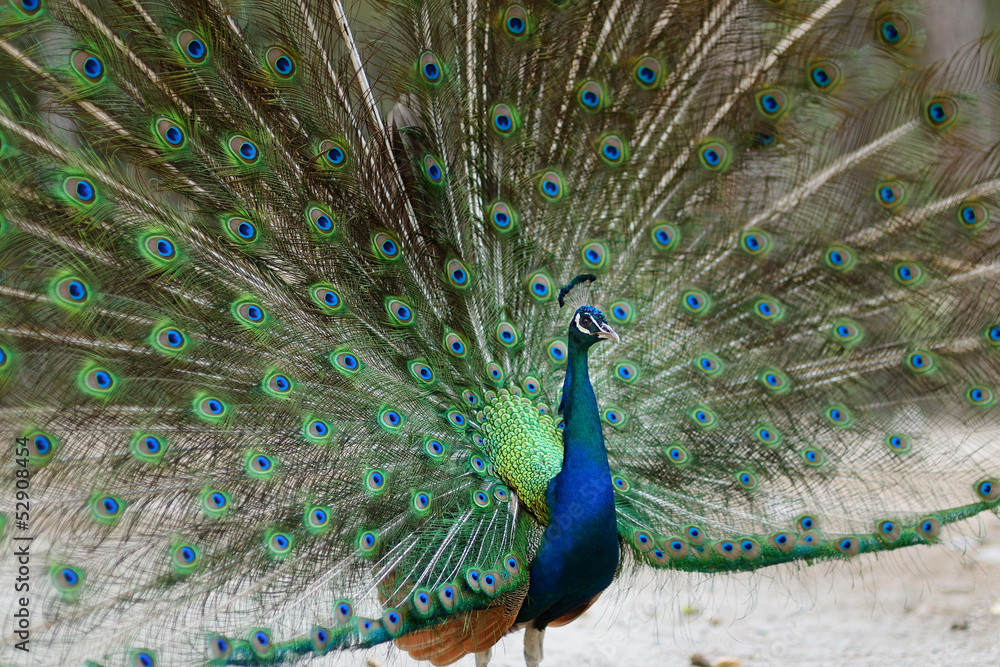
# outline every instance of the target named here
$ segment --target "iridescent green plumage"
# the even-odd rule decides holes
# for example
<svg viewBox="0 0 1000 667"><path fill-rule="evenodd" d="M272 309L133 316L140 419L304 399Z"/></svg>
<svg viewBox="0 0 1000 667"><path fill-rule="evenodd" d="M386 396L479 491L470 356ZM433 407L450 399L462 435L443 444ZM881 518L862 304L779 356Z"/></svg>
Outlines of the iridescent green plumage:
<svg viewBox="0 0 1000 667"><path fill-rule="evenodd" d="M1000 158L993 125L1000 98L996 38L980 39L945 61L921 65L924 31L916 2L872 0L601 0L463 3L393 0L355 9L338 0L7 0L0 5L0 423L2 580L15 574L14 539L33 536L33 640L45 664L273 664L393 640L417 656L444 664L469 652L483 654L520 618L538 631L572 604L610 582L621 540L624 565L718 573L932 544L954 523L999 504L996 391L1000 391L1000 303L998 299ZM592 312L559 307L559 288L593 273ZM24 527L15 498L30 476L31 511ZM588 347L604 317L620 341ZM14 636L7 633L0 661L15 662ZM539 638L529 633L529 663L537 663ZM551 530L570 525L560 548Z"/></svg>

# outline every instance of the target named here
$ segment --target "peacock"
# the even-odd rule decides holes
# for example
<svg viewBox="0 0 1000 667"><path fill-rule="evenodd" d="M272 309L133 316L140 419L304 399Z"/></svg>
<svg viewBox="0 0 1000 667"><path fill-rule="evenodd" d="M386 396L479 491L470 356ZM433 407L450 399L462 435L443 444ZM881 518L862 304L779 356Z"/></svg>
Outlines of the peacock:
<svg viewBox="0 0 1000 667"><path fill-rule="evenodd" d="M1000 505L1000 250L999 39L986 35L941 61L925 61L926 28L915 0L375 0L360 6L337 0L4 0L0 5L0 565L5 613L0 663L104 666L321 664L338 652L391 642L417 659L444 666L470 654L484 667L500 637L523 628L526 665L542 661L544 632L579 617L615 579L646 570L718 573L841 559L938 542L956 523Z"/></svg>

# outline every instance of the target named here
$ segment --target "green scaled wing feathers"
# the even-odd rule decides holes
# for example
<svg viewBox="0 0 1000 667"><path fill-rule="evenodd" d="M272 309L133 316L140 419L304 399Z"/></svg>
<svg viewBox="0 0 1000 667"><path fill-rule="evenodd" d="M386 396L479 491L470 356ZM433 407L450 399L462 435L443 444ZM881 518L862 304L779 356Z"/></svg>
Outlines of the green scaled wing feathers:
<svg viewBox="0 0 1000 667"><path fill-rule="evenodd" d="M598 275L593 295L622 342L594 352L590 365L612 469L620 534L640 563L712 573L934 542L945 525L998 505L995 392L1000 391L1000 311L996 297L998 157L990 122L996 106L996 43L987 40L929 69L917 65L923 35L913 3L813 1L689 2L386 3L362 20L358 9L336 2L11 2L0 6L0 416L3 469L30 471L28 527L15 523L16 475L4 474L2 538L8 555L16 537L33 536L34 639L47 662L274 664L397 638L471 611L519 607L547 516L546 489L562 462L558 412L569 314L556 303L558 288L582 272ZM17 568L4 557L0 577Z"/></svg>

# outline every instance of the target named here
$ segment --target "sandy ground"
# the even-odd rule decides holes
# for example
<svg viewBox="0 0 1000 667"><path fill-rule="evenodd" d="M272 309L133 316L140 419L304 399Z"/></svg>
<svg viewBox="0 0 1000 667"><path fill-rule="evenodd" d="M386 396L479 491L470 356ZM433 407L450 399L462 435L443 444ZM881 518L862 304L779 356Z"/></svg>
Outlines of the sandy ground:
<svg viewBox="0 0 1000 667"><path fill-rule="evenodd" d="M1000 520L991 516L964 525L963 533L979 537L956 538L932 547L919 547L877 558L862 556L849 563L771 569L758 573L703 578L671 573L666 582L644 579L610 589L591 610L571 626L550 629L545 636L545 667L572 665L603 667L642 665L677 667L692 664L692 657L699 653L705 665L759 667L772 665L927 666L1000 665ZM430 663L413 661L395 649L381 648L341 657L335 664L371 667L413 667ZM496 647L491 667L522 667L522 634L509 636ZM470 656L456 664L471 667L475 661Z"/></svg>

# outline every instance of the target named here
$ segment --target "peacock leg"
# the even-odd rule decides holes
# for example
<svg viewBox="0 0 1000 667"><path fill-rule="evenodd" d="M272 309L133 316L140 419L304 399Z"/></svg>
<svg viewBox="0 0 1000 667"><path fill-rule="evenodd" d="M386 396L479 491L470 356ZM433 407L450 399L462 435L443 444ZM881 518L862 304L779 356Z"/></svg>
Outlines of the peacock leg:
<svg viewBox="0 0 1000 667"><path fill-rule="evenodd" d="M525 631L524 644L524 654L526 667L538 667L543 658L543 646L544 628L538 630L529 624Z"/></svg>
<svg viewBox="0 0 1000 667"><path fill-rule="evenodd" d="M492 647L481 652L475 653L476 667L487 667L490 660L492 656Z"/></svg>

